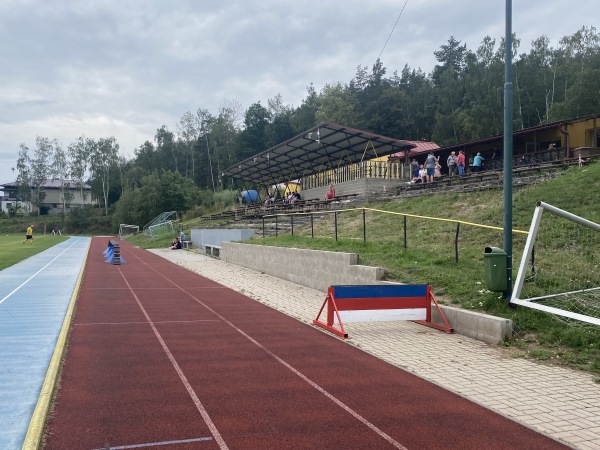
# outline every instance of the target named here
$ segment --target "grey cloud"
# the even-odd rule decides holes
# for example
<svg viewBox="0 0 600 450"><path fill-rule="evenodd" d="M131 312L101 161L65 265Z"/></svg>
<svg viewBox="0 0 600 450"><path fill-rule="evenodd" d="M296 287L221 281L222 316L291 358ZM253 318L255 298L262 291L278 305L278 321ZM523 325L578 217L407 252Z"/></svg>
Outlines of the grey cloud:
<svg viewBox="0 0 600 450"><path fill-rule="evenodd" d="M391 0L358 1L270 0L261 1L195 0L168 1L122 0L61 1L26 0L0 3L0 149L16 161L19 142L34 142L37 134L60 139L65 145L84 133L92 137L115 135L122 148L130 153L146 139L152 140L156 130L163 124L174 130L183 112L204 108L215 114L226 99L237 99L245 107L281 93L285 103L300 104L311 81L318 91L327 83L349 82L359 65L370 68L379 55L404 3ZM429 72L436 63L433 53L453 35L474 51L487 33L499 42L504 30L504 2L482 2L478 0L409 0L382 56L382 61L388 72L401 71L405 64ZM599 12L585 3L565 5L560 0L531 0L514 4L514 30L522 39L522 52L532 39L546 33L556 43L558 38L599 22ZM11 178L10 162L0 161L0 179Z"/></svg>

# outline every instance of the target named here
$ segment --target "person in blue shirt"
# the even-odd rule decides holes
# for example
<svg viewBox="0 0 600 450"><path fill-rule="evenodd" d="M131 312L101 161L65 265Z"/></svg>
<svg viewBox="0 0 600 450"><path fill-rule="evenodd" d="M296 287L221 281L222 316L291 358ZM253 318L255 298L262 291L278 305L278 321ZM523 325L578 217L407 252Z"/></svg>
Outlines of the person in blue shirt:
<svg viewBox="0 0 600 450"><path fill-rule="evenodd" d="M435 168L437 160L436 159L433 153L434 152L430 152L425 162L425 166L427 173L427 182L431 183L432 182L433 182L435 172Z"/></svg>
<svg viewBox="0 0 600 450"><path fill-rule="evenodd" d="M474 172L478 172L483 170L483 163L485 159L480 155L482 154L478 152L476 156L474 157L472 171Z"/></svg>

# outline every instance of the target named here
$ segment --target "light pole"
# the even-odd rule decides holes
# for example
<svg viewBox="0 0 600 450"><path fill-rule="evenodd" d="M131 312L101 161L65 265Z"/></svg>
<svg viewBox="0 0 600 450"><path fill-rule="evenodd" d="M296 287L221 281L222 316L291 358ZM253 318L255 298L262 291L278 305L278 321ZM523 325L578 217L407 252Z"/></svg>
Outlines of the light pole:
<svg viewBox="0 0 600 450"><path fill-rule="evenodd" d="M510 298L512 291L512 228L513 224L512 209L512 170L513 142L512 138L513 130L512 122L513 118L513 96L512 73L512 0L506 0L505 49L505 73L504 96L504 144L503 148L504 160L504 171L503 175L504 195L504 231L503 242L504 250L507 255L507 289L505 293L505 298Z"/></svg>

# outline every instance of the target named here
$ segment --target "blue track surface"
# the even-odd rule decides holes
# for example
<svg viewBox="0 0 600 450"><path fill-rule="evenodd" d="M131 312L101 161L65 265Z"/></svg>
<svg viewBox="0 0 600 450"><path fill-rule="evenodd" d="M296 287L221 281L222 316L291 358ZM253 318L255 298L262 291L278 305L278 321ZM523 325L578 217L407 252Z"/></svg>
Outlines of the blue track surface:
<svg viewBox="0 0 600 450"><path fill-rule="evenodd" d="M65 315L91 240L84 237L73 237L45 251L0 272L0 450L21 449L61 329Z"/></svg>

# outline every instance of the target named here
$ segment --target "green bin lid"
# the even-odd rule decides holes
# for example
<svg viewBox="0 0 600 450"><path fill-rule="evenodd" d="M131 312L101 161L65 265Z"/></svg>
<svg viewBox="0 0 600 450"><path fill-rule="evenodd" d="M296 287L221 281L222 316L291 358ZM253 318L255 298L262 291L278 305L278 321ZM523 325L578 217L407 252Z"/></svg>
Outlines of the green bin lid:
<svg viewBox="0 0 600 450"><path fill-rule="evenodd" d="M501 254L506 255L506 253L503 249L496 247L485 247L484 252L486 254Z"/></svg>

